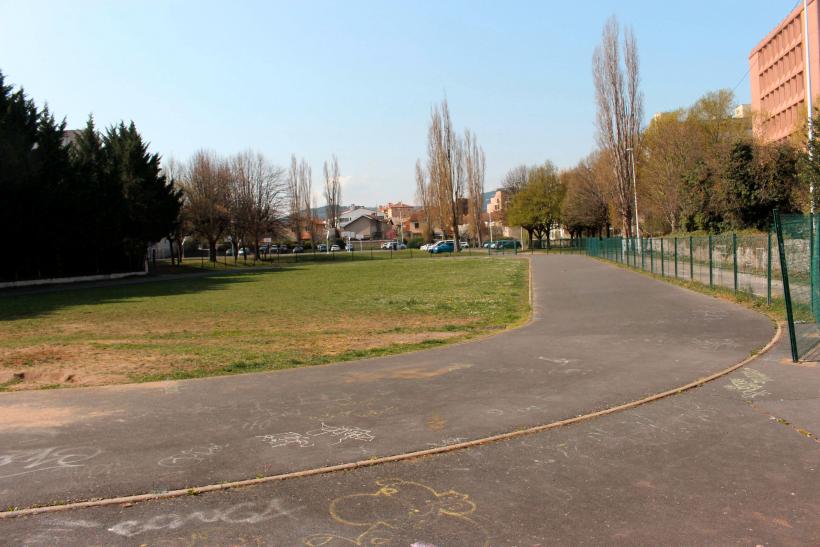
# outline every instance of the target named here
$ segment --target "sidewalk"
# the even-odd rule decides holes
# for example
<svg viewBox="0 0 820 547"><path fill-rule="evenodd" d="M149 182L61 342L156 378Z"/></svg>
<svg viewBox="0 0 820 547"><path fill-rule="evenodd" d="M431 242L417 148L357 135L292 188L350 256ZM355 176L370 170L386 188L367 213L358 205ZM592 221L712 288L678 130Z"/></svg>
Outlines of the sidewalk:
<svg viewBox="0 0 820 547"><path fill-rule="evenodd" d="M433 457L210 494L120 506L87 509L0 521L0 528L11 544L37 545L59 543L63 545L176 543L337 546L369 544L376 541L392 545L438 546L649 545L668 544L815 545L820 543L820 445L816 439L820 422L820 367L788 365L788 345L784 339L769 355L707 386L624 412L535 435Z"/></svg>

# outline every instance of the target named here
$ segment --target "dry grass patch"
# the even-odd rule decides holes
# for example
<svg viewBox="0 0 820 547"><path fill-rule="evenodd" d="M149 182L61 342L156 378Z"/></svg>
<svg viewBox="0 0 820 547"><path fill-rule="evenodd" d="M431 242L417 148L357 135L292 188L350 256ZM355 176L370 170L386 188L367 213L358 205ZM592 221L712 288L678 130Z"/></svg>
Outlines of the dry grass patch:
<svg viewBox="0 0 820 547"><path fill-rule="evenodd" d="M79 385L97 385L279 369L395 353L447 343L518 324L528 315L526 261L477 259L405 260L298 265L280 270L217 275L138 285L65 291L27 296L3 296L0 308L0 390Z"/></svg>

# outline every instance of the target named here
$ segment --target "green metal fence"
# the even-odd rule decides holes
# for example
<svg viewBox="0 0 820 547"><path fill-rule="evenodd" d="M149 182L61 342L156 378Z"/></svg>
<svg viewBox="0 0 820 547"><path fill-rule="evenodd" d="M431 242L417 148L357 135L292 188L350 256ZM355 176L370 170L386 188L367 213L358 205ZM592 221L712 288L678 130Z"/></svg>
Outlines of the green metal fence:
<svg viewBox="0 0 820 547"><path fill-rule="evenodd" d="M661 276L697 282L710 287L720 287L766 299L770 305L774 297L785 304L793 360L820 360L820 329L817 324L820 314L820 215L790 215L781 217L775 213L773 229L766 233L751 234L725 233L698 237L628 238L590 239L585 241L587 255L616 262Z"/></svg>
<svg viewBox="0 0 820 547"><path fill-rule="evenodd" d="M820 340L820 330L817 325L820 314L820 284L817 277L820 270L820 215L780 215L775 210L774 221L783 280L783 291L793 360L817 360L820 356L817 345Z"/></svg>
<svg viewBox="0 0 820 547"><path fill-rule="evenodd" d="M632 238L589 239L585 241L587 254L593 256L621 263L630 267L666 277L698 282L711 287L721 287L765 298L771 303L772 294L782 294L776 244L772 232L761 234L737 234L733 233L696 237Z"/></svg>

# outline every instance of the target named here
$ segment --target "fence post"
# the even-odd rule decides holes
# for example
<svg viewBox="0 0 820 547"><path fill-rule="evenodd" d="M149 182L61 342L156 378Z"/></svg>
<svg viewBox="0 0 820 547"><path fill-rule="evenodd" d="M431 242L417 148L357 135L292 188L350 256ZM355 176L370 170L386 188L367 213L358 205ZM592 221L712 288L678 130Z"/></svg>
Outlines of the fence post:
<svg viewBox="0 0 820 547"><path fill-rule="evenodd" d="M665 263L664 246L664 238L661 238L660 242L661 246L660 252L661 260L661 276L664 277L665 275L665 266L664 261Z"/></svg>
<svg viewBox="0 0 820 547"><path fill-rule="evenodd" d="M649 250L650 268L650 272L654 274L654 240L651 238L649 238Z"/></svg>
<svg viewBox="0 0 820 547"><path fill-rule="evenodd" d="M677 280L678 276L678 239L676 236L674 239L674 269L675 277Z"/></svg>
<svg viewBox="0 0 820 547"><path fill-rule="evenodd" d="M799 358L797 348L792 304L789 285L787 261L785 254L781 220L779 212L776 208L773 212L774 222L777 235L778 248L784 296L791 349L791 354L793 362L798 362Z"/></svg>
<svg viewBox="0 0 820 547"><path fill-rule="evenodd" d="M709 278L709 285L711 289L713 286L713 261L712 240L712 236L713 235L709 234L708 239L708 256Z"/></svg>
<svg viewBox="0 0 820 547"><path fill-rule="evenodd" d="M772 276L772 229L771 226L767 233L767 305L771 305L771 298Z"/></svg>
<svg viewBox="0 0 820 547"><path fill-rule="evenodd" d="M643 243L643 241L639 241L639 246L641 257L641 270L645 272L645 251L644 253L645 246Z"/></svg>
<svg viewBox="0 0 820 547"><path fill-rule="evenodd" d="M694 262L693 259L693 238L691 235L689 238L689 261L690 277L690 281L694 281L693 266Z"/></svg>
<svg viewBox="0 0 820 547"><path fill-rule="evenodd" d="M732 236L733 254L733 270L734 290L735 295L738 290L738 276L737 253L737 238L736 233L733 232Z"/></svg>

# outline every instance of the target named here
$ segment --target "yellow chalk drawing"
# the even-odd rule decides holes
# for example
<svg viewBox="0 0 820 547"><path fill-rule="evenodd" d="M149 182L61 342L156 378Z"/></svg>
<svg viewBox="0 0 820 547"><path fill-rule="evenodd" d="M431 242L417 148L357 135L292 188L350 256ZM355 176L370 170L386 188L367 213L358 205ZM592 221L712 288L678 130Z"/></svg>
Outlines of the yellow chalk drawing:
<svg viewBox="0 0 820 547"><path fill-rule="evenodd" d="M476 506L469 496L452 490L439 492L421 483L399 479L382 479L376 481L377 489L373 492L348 495L337 498L330 503L330 515L337 524L363 529L361 533L353 538L329 533L315 533L302 540L307 547L327 547L377 545L400 545L405 547L412 544L441 546L452 543L456 537L461 545L489 546L488 534L485 528L470 516L475 512Z"/></svg>

